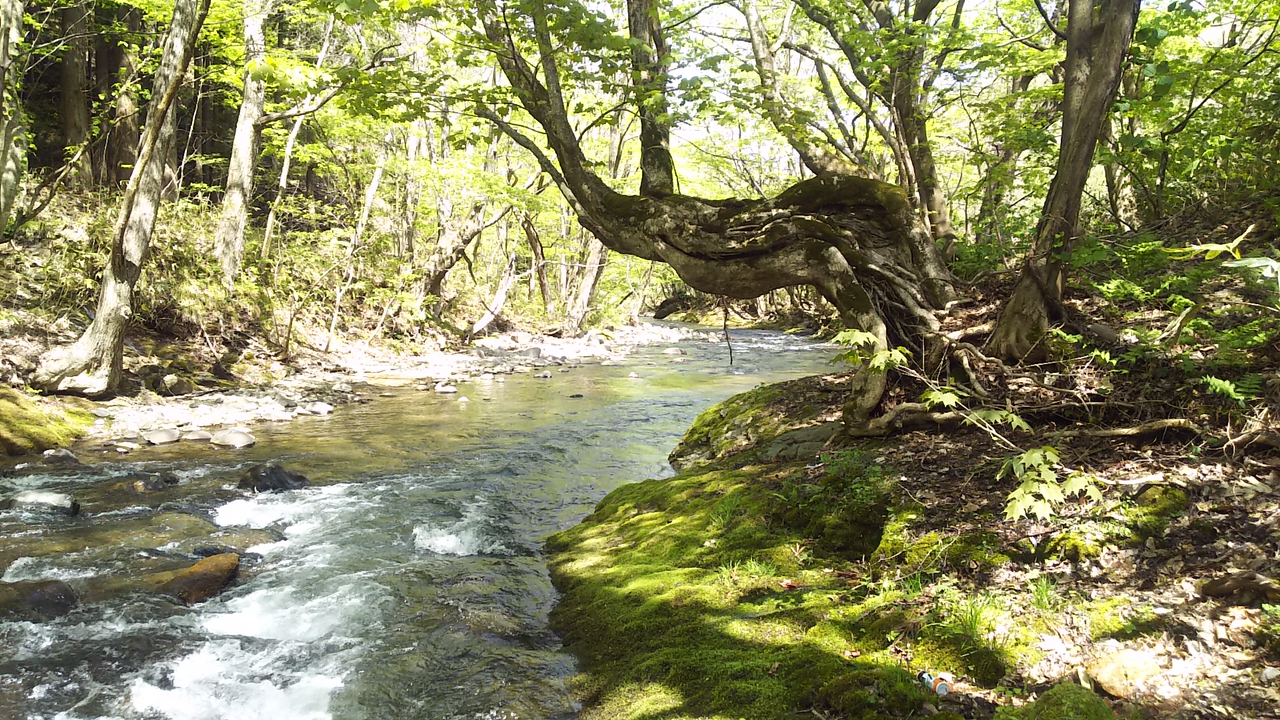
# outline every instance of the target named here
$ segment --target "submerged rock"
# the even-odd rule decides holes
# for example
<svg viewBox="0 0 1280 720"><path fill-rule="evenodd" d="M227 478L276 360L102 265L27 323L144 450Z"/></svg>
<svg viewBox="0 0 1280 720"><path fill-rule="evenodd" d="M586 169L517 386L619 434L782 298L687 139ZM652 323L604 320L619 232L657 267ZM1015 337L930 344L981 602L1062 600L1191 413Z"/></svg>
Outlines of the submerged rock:
<svg viewBox="0 0 1280 720"><path fill-rule="evenodd" d="M73 516L78 514L80 510L79 502L69 494L42 490L26 490L18 493L0 502L0 509L18 509L55 512Z"/></svg>
<svg viewBox="0 0 1280 720"><path fill-rule="evenodd" d="M277 463L258 464L249 469L242 478L238 486L242 489L250 489L260 492L277 492L305 487L309 484L309 479L302 475L286 469Z"/></svg>
<svg viewBox="0 0 1280 720"><path fill-rule="evenodd" d="M210 439L211 444L225 447L229 447L237 449L253 446L256 442L256 438L251 434L243 430L237 429L227 429L213 434Z"/></svg>
<svg viewBox="0 0 1280 720"><path fill-rule="evenodd" d="M43 453L42 463L48 465L73 466L77 466L82 464L80 460L69 450L65 448L57 448L48 450Z"/></svg>
<svg viewBox="0 0 1280 720"><path fill-rule="evenodd" d="M189 605L205 601L216 595L234 579L239 567L240 557L235 553L222 553L205 558L189 568L180 572L174 577L159 588L161 593L173 595L185 604Z"/></svg>
<svg viewBox="0 0 1280 720"><path fill-rule="evenodd" d="M0 615L12 614L30 619L45 620L66 615L79 602L75 592L67 583L60 580L41 580L9 583L0 583Z"/></svg>
<svg viewBox="0 0 1280 720"><path fill-rule="evenodd" d="M137 494L149 494L175 486L179 483L178 477L170 471L156 473L136 472L124 476L122 486Z"/></svg>

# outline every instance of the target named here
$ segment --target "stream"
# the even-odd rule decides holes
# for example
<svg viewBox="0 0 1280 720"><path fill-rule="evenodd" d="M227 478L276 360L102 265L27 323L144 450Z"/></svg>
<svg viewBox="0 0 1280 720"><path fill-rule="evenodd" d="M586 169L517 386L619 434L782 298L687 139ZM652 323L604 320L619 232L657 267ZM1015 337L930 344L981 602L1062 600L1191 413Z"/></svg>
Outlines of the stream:
<svg viewBox="0 0 1280 720"><path fill-rule="evenodd" d="M340 408L335 414L255 427L256 447L233 451L188 442L142 448L125 458L83 454L88 471L45 471L0 478L0 497L27 488L71 492L84 506L80 517L0 510L0 579L6 582L59 579L75 587L83 602L63 617L44 622L0 618L0 718L228 720L426 719L547 720L577 717L566 683L575 665L547 624L556 597L540 547L547 536L579 522L607 492L623 484L672 473L665 457L700 411L754 385L828 371L833 347L764 331L733 330L733 366L724 343L684 342L682 357L643 347L618 365L585 365L541 379L526 373L462 384L458 396L419 391L390 379L362 391L372 401ZM257 539L244 558L237 582L210 601L187 608L157 593L132 590L118 578L193 564L192 543L213 533L238 533ZM312 479L307 489L256 495L235 488L246 468L275 461ZM180 483L153 496L122 492L121 478L138 471L174 473Z"/></svg>

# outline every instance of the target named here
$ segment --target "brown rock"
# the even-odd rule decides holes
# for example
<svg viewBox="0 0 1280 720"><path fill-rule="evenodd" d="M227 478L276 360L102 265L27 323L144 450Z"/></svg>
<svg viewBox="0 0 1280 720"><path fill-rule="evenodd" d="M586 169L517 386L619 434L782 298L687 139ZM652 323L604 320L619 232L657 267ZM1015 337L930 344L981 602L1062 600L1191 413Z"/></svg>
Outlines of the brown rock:
<svg viewBox="0 0 1280 720"><path fill-rule="evenodd" d="M1086 666L1089 677L1102 689L1114 697L1128 699L1148 685L1149 681L1159 675L1163 670L1159 658L1154 652L1134 649L1124 649L1096 658Z"/></svg>
<svg viewBox="0 0 1280 720"><path fill-rule="evenodd" d="M237 553L222 553L204 559L178 574L159 588L160 592L175 596L185 604L190 605L208 600L222 590L235 576L238 570L240 558Z"/></svg>
<svg viewBox="0 0 1280 720"><path fill-rule="evenodd" d="M60 580L43 580L41 581L23 581L11 583L0 583L0 615L12 614L34 620L47 620L67 614L78 602L77 594L67 583Z"/></svg>

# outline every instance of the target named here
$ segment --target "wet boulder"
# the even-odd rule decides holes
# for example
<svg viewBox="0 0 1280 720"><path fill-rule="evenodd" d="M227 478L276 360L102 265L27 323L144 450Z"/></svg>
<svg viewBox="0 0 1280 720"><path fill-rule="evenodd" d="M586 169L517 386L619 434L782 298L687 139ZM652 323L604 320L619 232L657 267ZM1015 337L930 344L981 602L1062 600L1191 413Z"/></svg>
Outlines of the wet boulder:
<svg viewBox="0 0 1280 720"><path fill-rule="evenodd" d="M75 592L67 583L60 580L42 580L40 581L24 581L9 583L0 583L0 616L13 615L26 619L37 620L47 620L66 615L79 602Z"/></svg>
<svg viewBox="0 0 1280 720"><path fill-rule="evenodd" d="M27 490L15 494L0 502L0 509L14 509L60 513L72 516L77 515L80 510L80 503L69 494L43 490Z"/></svg>
<svg viewBox="0 0 1280 720"><path fill-rule="evenodd" d="M203 602L215 596L235 578L239 568L240 556L235 553L223 553L204 558L192 566L178 573L158 589L161 593L172 595L185 604L190 605Z"/></svg>
<svg viewBox="0 0 1280 720"><path fill-rule="evenodd" d="M302 488L309 484L309 479L301 474L286 469L278 463L267 463L253 466L243 476L238 486L242 489L251 489L258 492L277 492Z"/></svg>

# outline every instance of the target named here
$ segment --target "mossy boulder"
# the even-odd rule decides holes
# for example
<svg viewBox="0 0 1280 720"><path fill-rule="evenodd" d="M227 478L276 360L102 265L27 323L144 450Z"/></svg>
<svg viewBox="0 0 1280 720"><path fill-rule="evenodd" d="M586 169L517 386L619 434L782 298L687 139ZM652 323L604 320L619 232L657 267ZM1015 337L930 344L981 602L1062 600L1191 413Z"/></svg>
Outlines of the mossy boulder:
<svg viewBox="0 0 1280 720"><path fill-rule="evenodd" d="M837 389L825 387L813 397L813 403L804 402L805 395L813 392L811 381L805 379L770 385L765 385L729 398L701 413L684 435L669 456L670 463L679 470L704 465L771 441L784 433L814 424L822 406L822 393Z"/></svg>
<svg viewBox="0 0 1280 720"><path fill-rule="evenodd" d="M1079 685L1064 683L1054 687L1042 695L1031 705L1019 709L1001 708L995 713L995 720L1114 720L1115 715L1106 702L1090 690Z"/></svg>
<svg viewBox="0 0 1280 720"><path fill-rule="evenodd" d="M67 404L49 403L39 406L30 398L8 386L0 386L0 455L18 455L41 452L47 449L67 445L82 435L92 422L92 415L85 410Z"/></svg>

